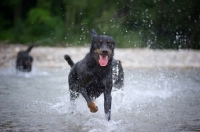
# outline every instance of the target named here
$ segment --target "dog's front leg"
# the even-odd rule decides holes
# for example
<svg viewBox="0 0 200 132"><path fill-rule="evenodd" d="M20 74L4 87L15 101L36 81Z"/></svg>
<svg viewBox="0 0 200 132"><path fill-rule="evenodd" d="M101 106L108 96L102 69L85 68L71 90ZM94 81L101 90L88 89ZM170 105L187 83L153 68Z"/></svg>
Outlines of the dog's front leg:
<svg viewBox="0 0 200 132"><path fill-rule="evenodd" d="M90 97L88 96L85 88L83 88L82 87L81 92L83 96L86 100L87 104L90 109L90 111L94 113L98 111L98 108Z"/></svg>
<svg viewBox="0 0 200 132"><path fill-rule="evenodd" d="M111 89L106 89L104 93L104 105L105 117L107 121L108 119L108 122L111 118L111 106L112 98L111 93Z"/></svg>

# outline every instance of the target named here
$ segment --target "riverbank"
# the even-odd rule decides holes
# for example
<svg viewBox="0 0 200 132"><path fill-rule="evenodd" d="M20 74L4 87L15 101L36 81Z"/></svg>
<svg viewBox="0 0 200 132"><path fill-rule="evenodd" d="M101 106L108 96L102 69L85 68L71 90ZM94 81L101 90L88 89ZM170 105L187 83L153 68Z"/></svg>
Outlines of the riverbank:
<svg viewBox="0 0 200 132"><path fill-rule="evenodd" d="M200 51L198 50L153 50L145 48L143 49L135 48L137 49L126 49L116 48L115 51L115 58L121 60L123 67L127 68L131 67L136 68L141 68L164 67L191 67L200 68ZM84 57L87 52L89 51L89 46L84 46L86 47L34 47L31 52L30 54L33 56L34 60L33 65L37 67L68 67L68 65L63 58L64 54L69 54L74 61L75 62L76 62ZM1 43L0 48L0 67L8 67L12 66L15 62L17 53L22 50L26 50L27 47L23 45L2 45Z"/></svg>

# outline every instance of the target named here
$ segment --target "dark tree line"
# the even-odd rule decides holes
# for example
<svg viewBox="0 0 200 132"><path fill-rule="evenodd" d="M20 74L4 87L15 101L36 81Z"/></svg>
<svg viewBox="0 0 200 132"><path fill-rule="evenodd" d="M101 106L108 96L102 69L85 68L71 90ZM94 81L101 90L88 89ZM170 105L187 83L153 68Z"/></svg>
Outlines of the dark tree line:
<svg viewBox="0 0 200 132"><path fill-rule="evenodd" d="M99 33L112 35L116 41L118 47L138 47L163 48L171 48L175 49L184 48L200 49L200 1L196 0L118 0L114 1L102 0L57 0L59 1L51 0L0 0L0 40L15 43L26 43L33 42L44 45L46 44L54 46L61 45L65 46L66 43L70 45L83 45L89 43L90 39L90 32L92 28L96 29Z"/></svg>

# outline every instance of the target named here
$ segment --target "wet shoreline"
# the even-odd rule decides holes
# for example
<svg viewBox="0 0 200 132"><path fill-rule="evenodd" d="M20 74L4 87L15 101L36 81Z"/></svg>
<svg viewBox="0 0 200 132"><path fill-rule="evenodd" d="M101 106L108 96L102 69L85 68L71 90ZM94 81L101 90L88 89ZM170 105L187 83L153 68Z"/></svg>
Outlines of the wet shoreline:
<svg viewBox="0 0 200 132"><path fill-rule="evenodd" d="M127 49L117 48L115 50L115 58L121 60L123 67L128 68L148 68L163 67L184 68L188 68L192 67L196 68L200 68L200 51L198 50L153 50L145 48L132 48ZM68 67L68 66L63 57L66 54L70 55L72 59L76 62L83 58L85 55L89 50L89 46L85 46L83 47L34 47L31 52L30 54L33 56L34 60L33 65L37 67ZM9 67L15 63L16 56L18 52L22 50L26 50L27 47L23 45L2 45L1 43L0 48L0 67Z"/></svg>

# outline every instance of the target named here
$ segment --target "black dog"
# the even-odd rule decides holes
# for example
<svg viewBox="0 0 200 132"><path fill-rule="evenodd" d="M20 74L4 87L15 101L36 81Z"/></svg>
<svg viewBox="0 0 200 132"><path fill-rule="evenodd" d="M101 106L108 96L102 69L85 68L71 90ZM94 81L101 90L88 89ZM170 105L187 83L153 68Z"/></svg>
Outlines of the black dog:
<svg viewBox="0 0 200 132"><path fill-rule="evenodd" d="M89 108L91 112L97 112L98 108L93 101L93 99L98 98L103 92L104 94L104 108L106 119L109 120L111 119L111 103L112 99L111 94L113 84L112 81L112 65L115 46L115 43L112 37L105 35L98 35L95 30L92 30L92 41L90 49L90 52L86 54L85 58L75 64L74 63L71 59L70 56L66 55L64 57L65 59L72 68L69 74L69 80L68 78L69 83L70 95L70 100L73 104L74 100L79 96L79 93L81 93L85 99Z"/></svg>
<svg viewBox="0 0 200 132"><path fill-rule="evenodd" d="M30 55L29 54L31 50L34 46L34 44L31 44L27 49L26 51L22 51L18 52L17 56L16 65L16 69L23 72L30 72L32 68L33 57Z"/></svg>

